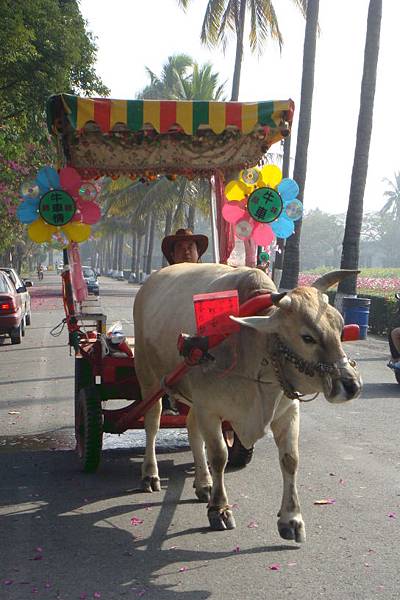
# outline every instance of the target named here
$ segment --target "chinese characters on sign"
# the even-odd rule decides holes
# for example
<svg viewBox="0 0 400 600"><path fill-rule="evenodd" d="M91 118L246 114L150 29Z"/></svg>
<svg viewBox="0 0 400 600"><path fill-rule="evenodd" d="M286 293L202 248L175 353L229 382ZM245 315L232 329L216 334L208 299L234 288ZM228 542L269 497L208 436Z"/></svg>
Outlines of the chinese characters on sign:
<svg viewBox="0 0 400 600"><path fill-rule="evenodd" d="M43 195L40 201L39 207L39 211L42 218L46 223L56 226L62 226L71 221L75 213L76 209L75 201L68 193L63 190L51 190Z"/></svg>
<svg viewBox="0 0 400 600"><path fill-rule="evenodd" d="M282 199L279 193L274 189L266 187L262 187L257 189L251 193L248 199L248 210L253 219L262 223L270 223L278 219L282 211L283 205Z"/></svg>

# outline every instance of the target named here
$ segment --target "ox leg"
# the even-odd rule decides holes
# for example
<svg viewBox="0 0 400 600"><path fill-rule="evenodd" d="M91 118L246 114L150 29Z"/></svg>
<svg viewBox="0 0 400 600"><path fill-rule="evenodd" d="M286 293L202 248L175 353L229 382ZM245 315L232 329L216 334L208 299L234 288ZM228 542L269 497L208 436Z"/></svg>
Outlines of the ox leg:
<svg viewBox="0 0 400 600"><path fill-rule="evenodd" d="M212 485L210 501L208 507L208 517L211 529L216 530L234 529L236 525L231 511L229 505L224 483L224 471L228 458L228 451L222 433L221 422L219 418L213 415L205 414L201 410L197 415L201 432L205 441L209 463L211 468L212 480Z"/></svg>
<svg viewBox="0 0 400 600"><path fill-rule="evenodd" d="M144 461L142 467L142 488L144 492L160 491L161 489L155 450L155 441L159 426L162 407L161 398L152 408L147 411L144 417L144 425L146 433L146 445Z"/></svg>
<svg viewBox="0 0 400 600"><path fill-rule="evenodd" d="M299 457L298 447L299 427L299 409L298 402L294 402L286 411L283 415L271 423L271 427L276 444L279 450L279 460L283 478L283 494L281 508L278 514L278 530L280 535L283 539L294 540L299 543L304 542L306 538L305 527L300 510L296 484L296 475L298 467Z"/></svg>
<svg viewBox="0 0 400 600"><path fill-rule="evenodd" d="M193 454L195 470L194 485L196 496L202 502L209 503L212 483L212 479L208 468L205 451L204 441L199 429L195 413L195 409L191 408L187 416L187 423L188 435L191 448Z"/></svg>

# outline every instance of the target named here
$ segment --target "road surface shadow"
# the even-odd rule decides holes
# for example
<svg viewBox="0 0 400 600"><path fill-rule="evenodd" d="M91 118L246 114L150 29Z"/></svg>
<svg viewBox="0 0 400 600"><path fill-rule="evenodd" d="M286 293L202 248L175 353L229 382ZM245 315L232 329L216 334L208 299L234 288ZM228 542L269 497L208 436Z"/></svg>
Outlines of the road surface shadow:
<svg viewBox="0 0 400 600"><path fill-rule="evenodd" d="M73 452L20 452L0 455L0 475L4 484L0 492L0 508L3 552L1 570L6 598L22 600L37 592L37 598L53 597L59 600L99 597L114 600L126 597L168 600L205 600L212 595L213 583L207 575L207 567L216 561L234 560L239 568L244 556L298 549L296 545L257 546L240 550L240 555L232 550L232 532L211 532L206 525L206 505L181 498L191 464L176 464L171 458L159 460L160 471L168 480L161 493L145 494L129 487L129 483L140 481L140 460L130 457L125 453L104 453L102 465L98 473L89 475L78 472ZM198 527L182 523L184 507L193 504L189 509L191 522L199 523ZM194 574L204 569L200 585ZM198 534L202 534L203 544L199 544ZM185 576L184 584L187 590L182 590L182 580Z"/></svg>

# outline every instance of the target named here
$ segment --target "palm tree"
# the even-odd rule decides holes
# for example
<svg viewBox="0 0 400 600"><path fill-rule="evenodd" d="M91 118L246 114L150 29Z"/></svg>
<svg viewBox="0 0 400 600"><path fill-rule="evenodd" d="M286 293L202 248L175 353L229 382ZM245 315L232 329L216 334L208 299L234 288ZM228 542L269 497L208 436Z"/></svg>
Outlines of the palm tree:
<svg viewBox="0 0 400 600"><path fill-rule="evenodd" d="M311 124L312 104L314 84L315 57L316 51L316 42L318 26L319 0L308 0L303 55L303 65L300 108L296 152L293 176L300 189L299 198L302 202L306 178L308 148ZM282 288L289 289L297 286L300 263L300 249L301 219L295 223L295 233L286 241L282 278L280 284Z"/></svg>
<svg viewBox="0 0 400 600"><path fill-rule="evenodd" d="M400 221L400 172L394 173L394 181L392 181L387 178L383 179L392 189L385 191L384 195L386 198L385 204L380 211L381 214L392 214L396 221Z"/></svg>
<svg viewBox="0 0 400 600"><path fill-rule="evenodd" d="M369 151L373 119L374 98L375 94L382 11L382 0L370 0L368 12L366 39L364 55L363 77L361 87L360 106L354 159L351 180L350 192L343 243L341 263L341 269L358 269L360 237L363 213L363 201L368 168ZM338 289L339 294L338 301L342 295L355 295L357 284L356 276L352 276L340 283Z"/></svg>
<svg viewBox="0 0 400 600"><path fill-rule="evenodd" d="M271 38L277 41L281 50L283 43L283 39L279 27L273 0L209 0L205 12L201 33L201 41L212 48L220 44L225 48L227 41L227 33L235 32L236 38L236 50L231 99L233 101L237 101L239 96L240 78L243 55L243 45L246 13L250 12L250 25L249 42L251 52L256 52L260 55L267 39ZM307 0L291 0L305 14ZM185 11L192 0L178 0L179 3Z"/></svg>
<svg viewBox="0 0 400 600"><path fill-rule="evenodd" d="M185 54L179 54L168 57L167 62L163 65L162 70L160 75L155 74L147 65L145 68L150 79L150 83L140 92L137 94L137 98L155 99L181 99L183 82L189 77L188 70L193 64L193 59L189 56Z"/></svg>

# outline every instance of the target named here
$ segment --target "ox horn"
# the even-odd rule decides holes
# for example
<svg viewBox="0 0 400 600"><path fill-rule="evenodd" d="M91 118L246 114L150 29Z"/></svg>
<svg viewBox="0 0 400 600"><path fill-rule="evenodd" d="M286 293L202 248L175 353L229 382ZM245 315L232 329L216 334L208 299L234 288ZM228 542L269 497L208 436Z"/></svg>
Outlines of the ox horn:
<svg viewBox="0 0 400 600"><path fill-rule="evenodd" d="M336 283L340 282L346 278L350 276L359 274L361 270L349 270L339 269L341 270L332 271L325 274L316 280L311 286L315 288L322 292L326 291L330 287Z"/></svg>
<svg viewBox="0 0 400 600"><path fill-rule="evenodd" d="M271 298L272 302L275 306L279 306L280 301L286 296L287 292L283 292L281 293L271 293Z"/></svg>

